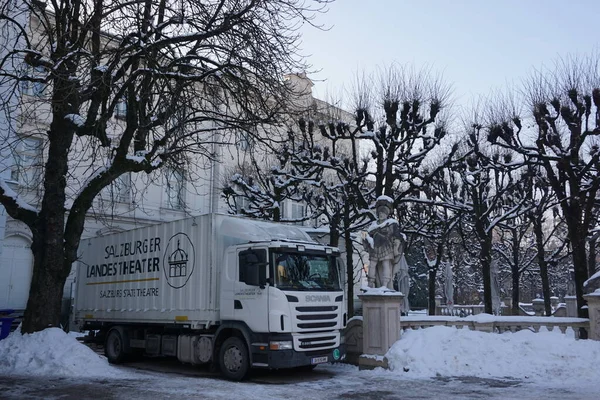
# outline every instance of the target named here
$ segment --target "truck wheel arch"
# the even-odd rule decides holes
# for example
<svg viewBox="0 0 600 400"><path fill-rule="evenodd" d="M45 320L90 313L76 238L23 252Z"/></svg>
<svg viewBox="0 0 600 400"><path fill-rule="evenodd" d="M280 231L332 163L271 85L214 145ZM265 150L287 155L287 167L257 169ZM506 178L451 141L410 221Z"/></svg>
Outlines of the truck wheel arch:
<svg viewBox="0 0 600 400"><path fill-rule="evenodd" d="M221 346L227 338L234 336L240 337L245 343L247 347L250 364L252 366L252 356L250 334L250 330L244 323L232 321L233 322L223 322L219 327L215 333L215 343L213 347L213 360L218 360Z"/></svg>
<svg viewBox="0 0 600 400"><path fill-rule="evenodd" d="M104 344L104 352L110 364L119 364L125 361L131 352L129 341L129 334L128 330L121 326L113 326L106 332Z"/></svg>
<svg viewBox="0 0 600 400"><path fill-rule="evenodd" d="M105 339L109 335L112 330L114 330L118 331L121 336L123 343L123 349L124 353L129 354L131 353L130 343L129 341L130 337L129 330L127 327L119 325L115 325L117 326L111 326L106 332L106 334Z"/></svg>

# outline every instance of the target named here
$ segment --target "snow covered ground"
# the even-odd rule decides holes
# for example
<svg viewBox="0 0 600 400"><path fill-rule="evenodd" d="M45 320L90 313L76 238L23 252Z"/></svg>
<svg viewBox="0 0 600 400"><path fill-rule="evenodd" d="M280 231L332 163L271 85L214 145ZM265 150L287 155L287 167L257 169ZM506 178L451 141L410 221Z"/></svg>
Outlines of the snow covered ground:
<svg viewBox="0 0 600 400"><path fill-rule="evenodd" d="M156 374L130 368L110 366L105 359L77 341L74 335L67 335L57 328L30 335L22 335L16 331L0 343L0 398L2 381L11 382L11 392L17 398L26 392L15 394L16 386L38 380L40 385L56 385L61 379L69 385L85 383L93 386L94 382L102 382L106 391L106 382L110 382L123 397L135 386L156 393L160 399L174 393L182 398L193 397L200 390L206 398L231 398L236 393L252 399L283 398L336 398L345 397L364 398L359 393L373 393L372 398L398 398L398 391L410 389L415 398L436 398L443 394L448 398L547 398L567 399L594 398L600 391L600 342L576 339L556 332L544 332L534 333L526 330L515 333L496 334L444 327L434 327L415 331L407 331L388 353L391 370L361 371L350 365L321 365L316 371L324 375L322 379L316 379L308 373L306 381L299 377L294 384L280 386L251 383L233 383L220 380L169 375L169 380L158 378Z"/></svg>

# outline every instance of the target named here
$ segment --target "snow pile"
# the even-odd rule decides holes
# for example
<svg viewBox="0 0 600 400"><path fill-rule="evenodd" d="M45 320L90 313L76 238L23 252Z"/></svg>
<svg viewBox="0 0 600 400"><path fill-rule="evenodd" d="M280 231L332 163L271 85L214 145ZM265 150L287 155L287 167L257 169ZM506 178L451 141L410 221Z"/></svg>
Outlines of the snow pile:
<svg viewBox="0 0 600 400"><path fill-rule="evenodd" d="M391 369L395 373L416 377L450 376L505 377L543 381L551 379L561 381L600 382L600 371L597 367L600 356L600 342L589 340L578 340L558 332L543 332L535 333L525 329L515 333L489 333L439 326L415 331L409 330L404 333L401 339L395 343L386 355Z"/></svg>
<svg viewBox="0 0 600 400"><path fill-rule="evenodd" d="M110 377L117 378L128 374L108 364L107 360L94 352L89 348L76 340L75 335L68 335L59 328L50 328L43 331L31 334L22 334L17 330L0 342L0 374L11 375L36 375L102 377Z"/></svg>

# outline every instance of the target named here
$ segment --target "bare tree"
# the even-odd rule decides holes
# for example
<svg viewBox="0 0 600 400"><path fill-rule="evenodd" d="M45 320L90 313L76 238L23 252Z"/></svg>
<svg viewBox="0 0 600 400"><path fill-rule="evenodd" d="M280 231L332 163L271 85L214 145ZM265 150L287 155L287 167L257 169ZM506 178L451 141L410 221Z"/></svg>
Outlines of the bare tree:
<svg viewBox="0 0 600 400"><path fill-rule="evenodd" d="M586 59L568 58L559 60L554 70L537 71L525 82L524 91L531 115L525 118L515 115L489 127L488 137L490 141L517 151L530 163L540 166L545 172L549 186L556 196L566 222L572 251L578 311L579 317L587 317L588 312L583 295L583 284L588 276L586 240L593 227L595 209L600 182L600 145L598 138L600 131L600 89L598 56L594 55ZM534 129L528 129L531 120Z"/></svg>
<svg viewBox="0 0 600 400"><path fill-rule="evenodd" d="M23 323L23 332L32 332L58 325L63 284L75 260L87 213L99 192L125 173L150 173L166 165L185 171L195 159L214 156L214 146L227 141L228 131L273 122L280 119L289 92L282 80L284 73L305 68L297 54L298 26L311 20L327 1L273 0L222 0L171 2L152 0L123 2L114 0L59 0L51 2L1 0L0 5L1 48L6 49L0 62L0 82L3 113L13 128L2 141L9 148L26 136L36 135L45 144L45 162L42 166L39 205L29 206L5 182L0 181L0 201L12 218L24 222L32 232L34 264L30 295ZM47 86L44 97L21 96L20 88L37 84ZM33 109L45 111L41 132L28 122L40 117L26 114ZM82 170L89 177L83 183L71 178ZM116 128L112 126L115 116L124 119ZM76 164L85 156L85 163Z"/></svg>
<svg viewBox="0 0 600 400"><path fill-rule="evenodd" d="M442 112L449 106L451 89L443 81L441 76L433 74L429 68L417 70L409 66L394 65L386 69L376 78L364 78L357 87L357 124L364 139L362 147L370 150L372 158L372 166L369 178L375 183L374 198L383 195L393 198L395 207L425 185L446 163L442 162L437 168L427 170L427 175L423 175L422 164L447 134L447 121ZM456 149L454 145L445 156L446 161L451 159ZM380 102L380 107L374 106L375 101ZM380 89L373 89L378 82Z"/></svg>
<svg viewBox="0 0 600 400"><path fill-rule="evenodd" d="M516 217L525 211L523 199L507 206L504 201L507 194L513 191L517 182L513 173L514 169L518 168L518 163L514 163L513 155L507 152L503 154L487 146L482 137L484 126L476 122L470 124L463 151L464 157L453 166L454 176L454 182L460 187L459 195L447 201L461 213L463 226L461 230L463 234L470 230L478 239L477 245L483 280L484 302L485 312L492 314L492 280L491 271L494 230L503 222Z"/></svg>
<svg viewBox="0 0 600 400"><path fill-rule="evenodd" d="M448 201L456 194L458 187L455 182L451 182L452 172L445 168L438 171L424 187L419 201L412 204L402 203L398 211L399 218L405 232L409 235L420 235L424 245L424 253L428 268L428 315L435 315L435 298L439 271L444 262L451 262L452 258L453 244L452 235L457 236L456 226L461 215ZM424 174L428 175L429 168L424 168Z"/></svg>

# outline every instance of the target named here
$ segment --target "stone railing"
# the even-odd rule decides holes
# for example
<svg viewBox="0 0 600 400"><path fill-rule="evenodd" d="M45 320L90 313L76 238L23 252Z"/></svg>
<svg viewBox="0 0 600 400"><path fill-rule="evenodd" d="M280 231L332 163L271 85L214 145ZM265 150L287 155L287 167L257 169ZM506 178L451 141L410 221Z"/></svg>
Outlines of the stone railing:
<svg viewBox="0 0 600 400"><path fill-rule="evenodd" d="M435 311L436 315L445 316L467 317L468 316L484 313L484 305L454 305L450 307L436 300L436 307ZM519 304L519 316L544 316L544 305L542 299L541 304L539 301L531 304ZM570 299L576 301L575 296L566 298L567 304L552 304L552 316L559 317L576 317L576 303L574 307L574 312L570 315L569 310L570 310L569 306L573 307L569 303ZM509 307L503 305L501 308L501 315L510 315L511 311Z"/></svg>
<svg viewBox="0 0 600 400"><path fill-rule="evenodd" d="M553 331L556 327L561 333L565 334L570 327L573 330L575 337L579 337L579 329L583 328L589 331L590 324L588 319L580 318L554 317L520 316L492 316L488 314L482 314L463 318L448 316L403 316L400 323L402 330L413 329L413 330L436 326L446 326L455 327L459 329L465 328L478 331L503 333L508 331L515 332L523 329L527 329L537 332L543 327L549 331Z"/></svg>
<svg viewBox="0 0 600 400"><path fill-rule="evenodd" d="M452 308L444 304L437 306L436 304L436 315L445 316L459 316L464 317L472 315L476 315L484 312L484 305L454 305Z"/></svg>

